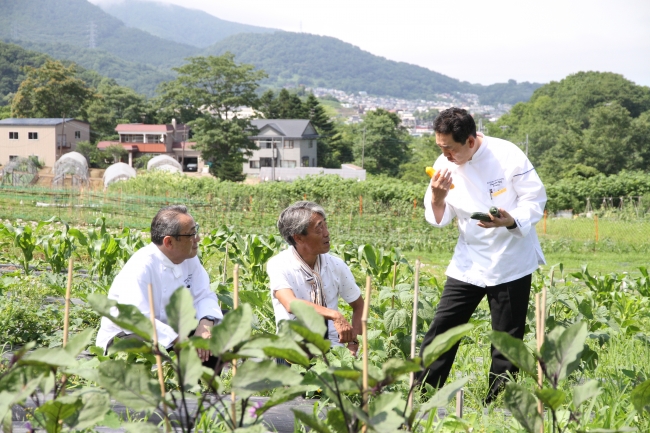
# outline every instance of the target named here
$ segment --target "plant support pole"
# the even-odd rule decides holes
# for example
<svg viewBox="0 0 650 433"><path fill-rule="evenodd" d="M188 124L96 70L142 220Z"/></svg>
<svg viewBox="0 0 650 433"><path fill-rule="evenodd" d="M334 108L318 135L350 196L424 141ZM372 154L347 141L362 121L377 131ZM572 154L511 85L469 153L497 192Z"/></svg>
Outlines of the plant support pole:
<svg viewBox="0 0 650 433"><path fill-rule="evenodd" d="M417 336L417 316L418 308L419 286L419 275L421 262L418 258L415 263L415 271L413 305L412 327L411 340L411 348L410 357L412 361L415 357L415 355ZM411 392L408 399L408 407L409 413L412 409L413 399L413 393ZM415 380L415 373L411 371L410 376L409 390L412 388Z"/></svg>
<svg viewBox="0 0 650 433"><path fill-rule="evenodd" d="M157 330L155 320L155 312L153 298L153 293L152 284L148 284L148 292L150 311L150 317L153 329L153 345L157 366L158 378L161 391L161 395L163 399L163 416L165 420L166 430L169 433L171 430L167 413L167 406L164 400L165 398L165 389L162 362L159 350Z"/></svg>
<svg viewBox="0 0 650 433"><path fill-rule="evenodd" d="M233 268L233 310L238 309L238 277L239 265L235 264ZM236 416L236 396L235 392L231 388L231 412L232 418L233 428L236 428L237 417ZM237 368L237 360L233 358L232 363L232 372L231 381L235 377Z"/></svg>
<svg viewBox="0 0 650 433"><path fill-rule="evenodd" d="M542 287L542 293L535 294L536 314L536 330L537 350L539 353L544 342L545 330L546 297L546 287ZM542 400L538 400L538 411L542 419L542 424L540 428L540 433L543 433L544 429L543 425L544 423L544 412ZM538 384L540 390L543 385L543 371L541 363L538 361Z"/></svg>
<svg viewBox="0 0 650 433"><path fill-rule="evenodd" d="M363 358L363 380L362 405L363 409L367 414L368 410L369 391L368 380L368 349L367 326L369 311L371 284L371 276L366 276L366 285L364 303L364 307L361 321L362 321ZM367 432L367 426L365 423L362 429L363 433Z"/></svg>
<svg viewBox="0 0 650 433"><path fill-rule="evenodd" d="M65 297L64 318L63 346L64 349L67 344L68 339L69 327L69 316L70 302L71 292L73 273L73 259L74 258L70 257L68 267L68 277ZM65 395L65 385L67 381L67 375L64 374L61 381L62 385L61 393Z"/></svg>

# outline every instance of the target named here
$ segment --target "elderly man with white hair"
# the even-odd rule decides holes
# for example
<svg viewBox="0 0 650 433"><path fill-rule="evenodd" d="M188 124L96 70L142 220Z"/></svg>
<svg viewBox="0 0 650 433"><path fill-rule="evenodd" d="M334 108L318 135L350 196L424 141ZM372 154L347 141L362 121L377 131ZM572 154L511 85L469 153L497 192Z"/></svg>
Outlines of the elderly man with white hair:
<svg viewBox="0 0 650 433"><path fill-rule="evenodd" d="M333 346L341 346L346 342L349 350L356 355L358 348L357 336L361 334L361 319L364 302L359 289L350 270L343 260L329 254L330 240L324 209L315 203L301 200L282 211L277 223L280 233L290 246L269 260L267 267L276 322L279 327L281 321L294 319L290 306L293 301L297 300L310 305L327 321L328 329L326 337L331 341ZM353 308L351 324L338 309L339 296Z"/></svg>

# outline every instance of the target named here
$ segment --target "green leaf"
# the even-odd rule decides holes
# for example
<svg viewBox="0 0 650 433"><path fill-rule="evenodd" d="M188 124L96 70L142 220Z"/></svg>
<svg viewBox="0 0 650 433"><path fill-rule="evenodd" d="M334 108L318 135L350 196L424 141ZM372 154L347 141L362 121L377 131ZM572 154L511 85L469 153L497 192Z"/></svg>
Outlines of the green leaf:
<svg viewBox="0 0 650 433"><path fill-rule="evenodd" d="M79 397L82 404L75 413L67 417L64 421L71 429L80 430L90 428L96 425L103 420L110 408L110 399L107 393L100 391L95 391L91 392L86 392Z"/></svg>
<svg viewBox="0 0 650 433"><path fill-rule="evenodd" d="M194 301L191 292L185 288L180 288L173 293L168 304L165 308L167 315L169 325L175 330L178 335L178 343L186 341L191 331L195 330L198 325L198 321L196 318L196 311L193 304Z"/></svg>
<svg viewBox="0 0 650 433"><path fill-rule="evenodd" d="M581 405L588 400L599 395L602 391L599 382L595 380L587 380L584 384L577 386L573 387L573 402L574 408L576 411L579 407Z"/></svg>
<svg viewBox="0 0 650 433"><path fill-rule="evenodd" d="M218 325L212 328L212 335L210 341L210 349L213 354L218 357L222 355L250 337L251 332L252 314L252 308L247 304L242 304L241 306L225 315L223 321Z"/></svg>
<svg viewBox="0 0 650 433"><path fill-rule="evenodd" d="M18 363L20 365L47 365L51 367L69 367L74 366L78 363L75 357L62 348L57 348L51 349L41 348L25 355Z"/></svg>
<svg viewBox="0 0 650 433"><path fill-rule="evenodd" d="M151 371L141 364L130 364L122 360L112 360L101 363L98 368L99 373L97 379L98 384L106 389L110 394L114 398L129 408L135 410L139 410L150 411L156 408L161 401L161 393L159 383L151 377Z"/></svg>
<svg viewBox="0 0 650 433"><path fill-rule="evenodd" d="M43 428L49 433L58 433L61 429L61 425L69 418L73 419L76 412L81 408L82 404L81 399L71 396L66 396L53 400L47 401L35 410L34 415L34 419L35 423Z"/></svg>
<svg viewBox="0 0 650 433"><path fill-rule="evenodd" d="M291 312L295 315L299 322L309 330L314 333L323 336L327 330L323 316L319 315L312 306L300 301L292 301L290 305Z"/></svg>
<svg viewBox="0 0 650 433"><path fill-rule="evenodd" d="M144 354L151 353L153 347L152 343L141 340L137 338L115 338L113 343L108 349L108 354L111 355L120 352L133 353L137 353Z"/></svg>
<svg viewBox="0 0 650 433"><path fill-rule="evenodd" d="M555 410L563 404L566 398L566 393L560 390L549 388L535 390L535 394L545 405L553 410Z"/></svg>
<svg viewBox="0 0 650 433"><path fill-rule="evenodd" d="M263 349L264 353L267 357L284 359L293 364L298 364L304 367L309 367L310 363L309 359L299 347L296 343L296 349L284 348L268 346Z"/></svg>
<svg viewBox="0 0 650 433"><path fill-rule="evenodd" d="M319 334L311 331L306 327L299 323L295 321L289 321L288 325L291 329L302 337L303 337L305 341L311 343L323 353L325 353L329 350L331 346L331 342L323 337L323 334Z"/></svg>
<svg viewBox="0 0 650 433"><path fill-rule="evenodd" d="M66 346L65 351L75 357L81 353L91 342L94 335L94 329L90 328L75 335L68 341Z"/></svg>
<svg viewBox="0 0 650 433"><path fill-rule="evenodd" d="M528 433L538 433L542 425L542 418L538 412L537 405L537 401L534 396L530 392L520 385L511 382L506 386L504 403L507 409L511 411L512 415Z"/></svg>
<svg viewBox="0 0 650 433"><path fill-rule="evenodd" d="M180 361L179 364L180 370L182 377L182 384L184 389L188 389L196 386L203 373L202 364L194 347L189 346L182 349L179 354Z"/></svg>
<svg viewBox="0 0 650 433"><path fill-rule="evenodd" d="M396 378L399 376L413 372L419 372L421 368L420 362L416 361L406 360L395 358L391 358L383 363L382 368L383 373L386 378Z"/></svg>
<svg viewBox="0 0 650 433"><path fill-rule="evenodd" d="M298 385L285 388L279 388L274 391L272 396L267 400L261 408L257 409L256 413L258 416L262 414L273 407L293 399L309 391L315 391L320 388L316 385Z"/></svg>
<svg viewBox="0 0 650 433"><path fill-rule="evenodd" d="M650 380L647 380L636 387L635 387L631 394L631 400L637 412L641 413L644 409L650 412Z"/></svg>
<svg viewBox="0 0 650 433"><path fill-rule="evenodd" d="M330 429L319 419L315 416L301 411L301 410L291 408L292 412L294 413L294 417L302 424L305 425L314 431L318 433L331 433Z"/></svg>
<svg viewBox="0 0 650 433"><path fill-rule="evenodd" d="M387 309L384 314L384 327L387 333L391 333L404 330L407 326L408 322L408 314L406 310L402 309Z"/></svg>
<svg viewBox="0 0 650 433"><path fill-rule="evenodd" d="M473 376L467 376L446 385L437 391L437 393L421 406L420 410L426 413L427 412L434 408L443 407L447 405L456 394Z"/></svg>
<svg viewBox="0 0 650 433"><path fill-rule="evenodd" d="M349 430L345 422L345 419L341 410L337 408L334 408L327 411L326 419L328 425L332 428L334 432L345 432Z"/></svg>
<svg viewBox="0 0 650 433"><path fill-rule="evenodd" d="M555 385L571 373L578 365L584 346L587 335L587 327L586 323L578 322L566 329L556 328L549 334L540 351L542 359L546 366L546 372L552 379Z"/></svg>
<svg viewBox="0 0 650 433"><path fill-rule="evenodd" d="M343 368L336 368L331 371L332 375L337 377L351 380L355 381L359 379L361 377L362 373L361 371L351 369Z"/></svg>
<svg viewBox="0 0 650 433"><path fill-rule="evenodd" d="M154 425L147 422L141 421L143 422L135 422L122 424L121 427L125 429L126 432L131 433L161 433L161 429Z"/></svg>
<svg viewBox="0 0 650 433"><path fill-rule="evenodd" d="M251 425L249 426L236 428L233 433L267 433L268 429L262 424L254 424L256 425Z"/></svg>
<svg viewBox="0 0 650 433"><path fill-rule="evenodd" d="M291 386L300 384L302 380L302 376L297 372L292 369L285 366L277 365L273 360L267 360L260 362L255 362L249 360L241 365L237 370L237 372L231 383L237 394L245 398L257 392L265 391L284 386Z"/></svg>
<svg viewBox="0 0 650 433"><path fill-rule="evenodd" d="M153 328L150 319L144 316L136 306L124 304L119 304L113 300L109 300L105 295L93 294L89 294L87 299L92 308L100 315L107 318L121 328L132 332L148 341L152 340ZM117 313L114 317L110 311L114 311Z"/></svg>
<svg viewBox="0 0 650 433"><path fill-rule="evenodd" d="M400 393L383 393L371 400L369 407L369 412L370 420L369 425L374 431L384 433L382 432L390 433L395 432L405 422L404 418L398 415L393 409L399 405L403 407L405 403L401 398Z"/></svg>
<svg viewBox="0 0 650 433"><path fill-rule="evenodd" d="M519 368L537 380L537 370L536 361L522 340L515 338L504 332L496 331L492 331L490 334L490 339L495 348L501 352L507 359Z"/></svg>
<svg viewBox="0 0 650 433"><path fill-rule="evenodd" d="M433 341L425 348L422 355L424 368L427 368L444 353L451 349L459 340L473 329L473 325L469 324L465 324L453 328L435 337Z"/></svg>

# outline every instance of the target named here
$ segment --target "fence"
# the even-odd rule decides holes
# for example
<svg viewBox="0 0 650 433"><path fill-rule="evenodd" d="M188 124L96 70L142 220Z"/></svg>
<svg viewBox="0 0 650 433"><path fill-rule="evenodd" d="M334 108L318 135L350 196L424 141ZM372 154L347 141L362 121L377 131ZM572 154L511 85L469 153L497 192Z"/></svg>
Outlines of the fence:
<svg viewBox="0 0 650 433"><path fill-rule="evenodd" d="M262 196L223 195L188 198L183 191L167 190L164 196L146 196L128 195L121 192L100 192L81 189L60 189L29 187L1 187L0 192L0 218L8 220L38 221L56 216L72 224L91 224L101 217L105 218L108 226L147 229L153 216L159 208L167 204L182 203L187 205L196 220L208 231L224 225L232 226L243 233L278 234L275 224L280 211L290 204L291 200L266 199ZM356 199L324 200L318 201L328 212L328 223L333 243L342 243L348 240L358 244L370 243L387 248L396 246L405 251L437 252L452 253L458 233L453 225L440 230L432 229L424 219L424 210L418 202L408 203L397 201L388 204L365 199L361 196ZM650 218L640 217L632 210L610 209L565 218L546 215L536 228L545 251L573 251L596 252L601 251L650 252Z"/></svg>

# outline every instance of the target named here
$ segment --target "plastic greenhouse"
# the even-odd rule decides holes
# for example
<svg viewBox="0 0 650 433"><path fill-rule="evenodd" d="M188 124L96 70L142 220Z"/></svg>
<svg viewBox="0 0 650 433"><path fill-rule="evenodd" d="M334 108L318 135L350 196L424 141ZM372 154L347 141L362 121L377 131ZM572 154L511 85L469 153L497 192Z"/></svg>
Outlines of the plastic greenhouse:
<svg viewBox="0 0 650 433"><path fill-rule="evenodd" d="M0 182L2 185L21 186L26 186L35 183L38 179L38 168L31 158L23 158L21 157L7 163L0 171Z"/></svg>
<svg viewBox="0 0 650 433"><path fill-rule="evenodd" d="M89 176L87 160L84 156L77 152L69 152L60 157L55 163L53 170L54 176L52 183L55 186L61 186L65 185L65 179L68 174L71 178L71 182L72 186L76 186L89 185Z"/></svg>
<svg viewBox="0 0 650 433"><path fill-rule="evenodd" d="M167 155L158 155L150 160L147 165L147 170L162 170L174 173L178 172L182 172L182 167L178 161L172 157Z"/></svg>
<svg viewBox="0 0 650 433"><path fill-rule="evenodd" d="M110 166L106 169L103 177L104 187L106 188L110 184L118 181L125 180L136 177L136 170L132 167L127 164L122 162L118 162Z"/></svg>

